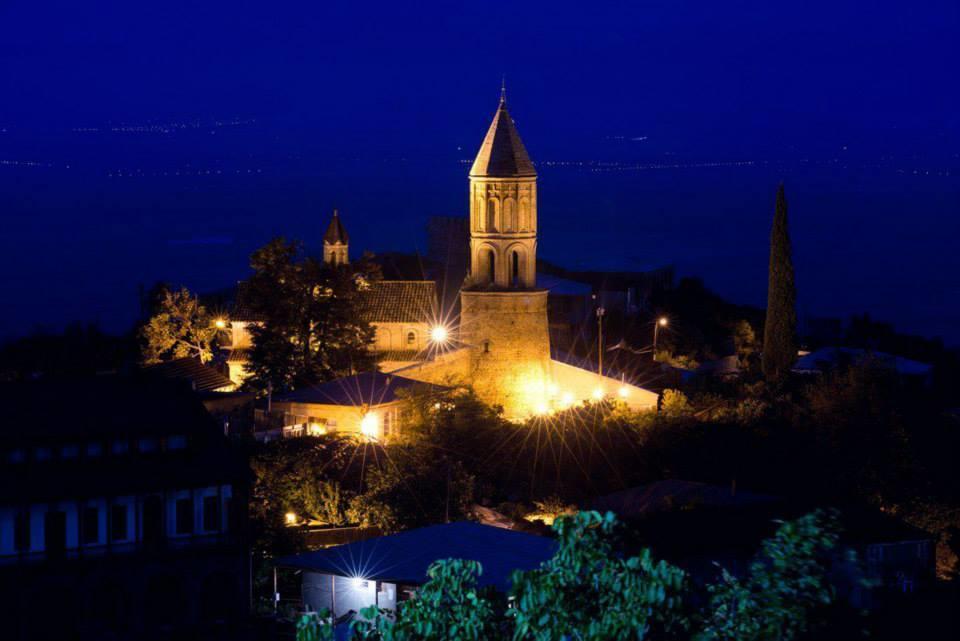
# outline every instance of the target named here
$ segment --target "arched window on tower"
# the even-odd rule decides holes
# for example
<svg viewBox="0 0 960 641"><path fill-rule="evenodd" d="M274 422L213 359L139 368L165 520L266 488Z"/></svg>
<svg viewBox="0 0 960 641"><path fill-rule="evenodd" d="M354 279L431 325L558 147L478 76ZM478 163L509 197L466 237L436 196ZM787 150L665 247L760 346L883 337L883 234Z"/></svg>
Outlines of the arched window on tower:
<svg viewBox="0 0 960 641"><path fill-rule="evenodd" d="M530 206L529 201L526 197L520 200L519 209L519 229L522 231L529 231L532 227L530 216Z"/></svg>
<svg viewBox="0 0 960 641"><path fill-rule="evenodd" d="M503 203L503 231L513 232L518 230L517 225L515 203L512 198L507 198Z"/></svg>
<svg viewBox="0 0 960 641"><path fill-rule="evenodd" d="M406 336L406 342L408 347L413 347L416 343L416 333L412 331L409 331Z"/></svg>
<svg viewBox="0 0 960 641"><path fill-rule="evenodd" d="M495 282L495 257L492 248L488 247L483 247L479 252L477 257L478 263L475 267L475 278L482 284L491 284Z"/></svg>
<svg viewBox="0 0 960 641"><path fill-rule="evenodd" d="M486 231L497 231L496 218L496 211L497 203L493 198L488 201L486 225Z"/></svg>
<svg viewBox="0 0 960 641"><path fill-rule="evenodd" d="M518 251L514 250L511 257L512 264L511 265L511 284L515 287L519 286L521 278L520 277L520 256Z"/></svg>

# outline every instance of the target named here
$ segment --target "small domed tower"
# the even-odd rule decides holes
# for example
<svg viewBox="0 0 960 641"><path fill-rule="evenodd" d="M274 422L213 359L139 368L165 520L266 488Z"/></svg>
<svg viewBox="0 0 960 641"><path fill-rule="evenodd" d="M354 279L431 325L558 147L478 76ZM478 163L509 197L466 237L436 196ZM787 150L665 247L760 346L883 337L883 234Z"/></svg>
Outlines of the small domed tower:
<svg viewBox="0 0 960 641"><path fill-rule="evenodd" d="M348 264L348 242L349 238L336 209L334 209L331 221L324 235L323 244L323 258L324 262L335 266Z"/></svg>
<svg viewBox="0 0 960 641"><path fill-rule="evenodd" d="M507 109L505 93L502 89L499 106L470 172L470 271L461 294L460 339L470 351L471 382L478 395L488 403L502 405L507 418L521 418L536 412L544 397L544 391L549 384L550 354L547 309L547 290L536 289L537 204L536 173Z"/></svg>

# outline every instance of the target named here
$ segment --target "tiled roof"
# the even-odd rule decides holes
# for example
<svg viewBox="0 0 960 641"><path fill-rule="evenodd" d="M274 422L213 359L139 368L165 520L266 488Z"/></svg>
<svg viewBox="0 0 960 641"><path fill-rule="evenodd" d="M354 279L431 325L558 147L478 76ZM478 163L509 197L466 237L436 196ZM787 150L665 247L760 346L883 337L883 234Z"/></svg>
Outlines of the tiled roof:
<svg viewBox="0 0 960 641"><path fill-rule="evenodd" d="M390 350L389 351L377 352L378 361L425 361L429 358L424 350Z"/></svg>
<svg viewBox="0 0 960 641"><path fill-rule="evenodd" d="M536 177L536 172L517 131L514 123L507 110L505 98L501 97L500 104L470 171L470 176L477 177Z"/></svg>
<svg viewBox="0 0 960 641"><path fill-rule="evenodd" d="M436 286L434 281L398 281L383 280L372 282L369 289L360 293L360 314L368 322L428 322L434 312L436 297Z"/></svg>
<svg viewBox="0 0 960 641"><path fill-rule="evenodd" d="M145 373L169 379L188 381L196 392L206 392L234 386L233 382L226 376L211 366L204 364L192 357L187 357L143 367Z"/></svg>
<svg viewBox="0 0 960 641"><path fill-rule="evenodd" d="M245 363L249 361L250 357L250 348L235 348L228 351L226 359L226 363Z"/></svg>
<svg viewBox="0 0 960 641"><path fill-rule="evenodd" d="M335 209L330 223L324 235L324 243L333 244L347 244L350 239L341 221L337 210Z"/></svg>
<svg viewBox="0 0 960 641"><path fill-rule="evenodd" d="M273 396L273 402L282 402L349 406L378 405L392 402L399 399L397 392L416 386L435 392L446 391L446 387L428 384L404 377L378 372L366 372L355 375L341 378L320 384Z"/></svg>

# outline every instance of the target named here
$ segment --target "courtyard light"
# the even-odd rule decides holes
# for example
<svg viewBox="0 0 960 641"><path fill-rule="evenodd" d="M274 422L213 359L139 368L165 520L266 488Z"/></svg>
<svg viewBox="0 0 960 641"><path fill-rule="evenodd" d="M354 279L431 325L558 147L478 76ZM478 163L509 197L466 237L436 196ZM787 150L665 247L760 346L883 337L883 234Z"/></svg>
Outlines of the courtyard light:
<svg viewBox="0 0 960 641"><path fill-rule="evenodd" d="M449 332L447 328L442 325L438 325L431 328L430 335L431 341L437 344L445 344L449 338Z"/></svg>
<svg viewBox="0 0 960 641"><path fill-rule="evenodd" d="M363 435L373 439L377 436L378 426L377 415L371 412L364 415L360 423L360 430Z"/></svg>
<svg viewBox="0 0 960 641"><path fill-rule="evenodd" d="M597 387L592 394L593 399L598 401L603 399L605 395L605 390L601 387Z"/></svg>
<svg viewBox="0 0 960 641"><path fill-rule="evenodd" d="M629 394L629 388L625 385L624 385L619 388L618 393L621 398L626 398Z"/></svg>
<svg viewBox="0 0 960 641"><path fill-rule="evenodd" d="M225 329L227 324L225 319L221 318L217 318L214 322L215 327L218 329Z"/></svg>
<svg viewBox="0 0 960 641"><path fill-rule="evenodd" d="M288 525L294 525L297 521L297 517L296 513L292 512L287 512L285 515L285 523Z"/></svg>

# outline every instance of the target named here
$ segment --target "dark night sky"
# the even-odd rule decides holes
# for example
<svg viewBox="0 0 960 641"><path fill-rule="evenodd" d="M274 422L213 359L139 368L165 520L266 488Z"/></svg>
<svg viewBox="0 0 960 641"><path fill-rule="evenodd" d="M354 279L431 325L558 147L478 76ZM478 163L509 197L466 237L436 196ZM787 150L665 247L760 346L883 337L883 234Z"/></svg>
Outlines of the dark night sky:
<svg viewBox="0 0 960 641"><path fill-rule="evenodd" d="M506 74L512 113L541 174L540 254L569 267L640 268L672 263L736 301L761 304L765 295L766 243L776 183L787 182L802 315L870 313L903 329L960 342L960 172L959 5L955 0L914 2L749 2L499 3L225 2L80 2L0 0L0 297L0 337L23 333L38 325L56 328L73 319L96 320L111 331L125 328L136 314L136 285L165 279L201 290L220 287L244 276L248 252L278 233L317 242L334 204L343 212L356 249L422 249L425 218L466 212L466 172L495 108L501 74Z"/></svg>

